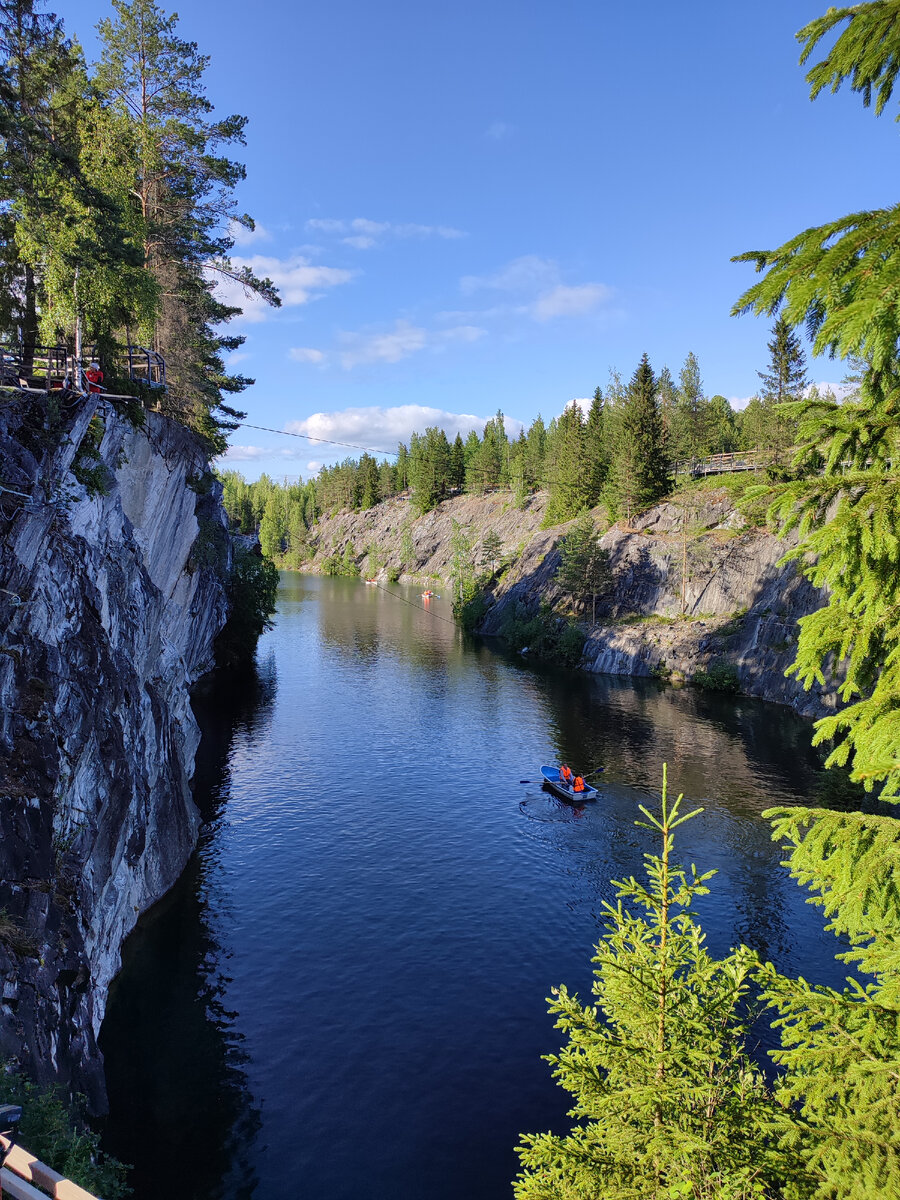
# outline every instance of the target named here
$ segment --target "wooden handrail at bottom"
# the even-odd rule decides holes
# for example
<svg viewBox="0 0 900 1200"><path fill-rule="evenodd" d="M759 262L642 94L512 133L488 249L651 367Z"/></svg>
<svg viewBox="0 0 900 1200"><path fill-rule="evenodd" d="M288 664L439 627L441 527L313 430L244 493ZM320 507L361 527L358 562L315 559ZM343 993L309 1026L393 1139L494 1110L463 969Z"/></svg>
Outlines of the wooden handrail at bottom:
<svg viewBox="0 0 900 1200"><path fill-rule="evenodd" d="M21 1197L25 1200L46 1200L48 1194L54 1200L99 1200L84 1189L38 1160L22 1147L14 1144L7 1157L2 1172L4 1196ZM0 1144L6 1150L9 1146L8 1139L0 1135ZM13 1177L7 1192L7 1176ZM13 1187L21 1188L17 1193Z"/></svg>

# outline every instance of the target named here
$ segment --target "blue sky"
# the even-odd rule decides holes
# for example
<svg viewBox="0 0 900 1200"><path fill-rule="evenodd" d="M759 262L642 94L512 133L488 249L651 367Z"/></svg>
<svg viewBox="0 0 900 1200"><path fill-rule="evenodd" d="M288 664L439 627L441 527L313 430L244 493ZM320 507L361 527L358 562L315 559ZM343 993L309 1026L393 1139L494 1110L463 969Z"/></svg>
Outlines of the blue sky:
<svg viewBox="0 0 900 1200"><path fill-rule="evenodd" d="M555 416L574 397L588 397L614 367L627 378L646 349L656 370L666 363L676 376L688 350L698 355L706 393L743 401L755 391L770 331L765 320L729 317L730 306L752 279L752 268L728 261L742 250L772 247L801 229L859 208L892 204L898 196L894 113L877 119L848 93L809 102L794 33L828 6L824 0L759 0L753 5L660 2L458 0L455 5L337 0L315 4L186 1L178 7L181 34L212 56L207 89L218 110L249 115L240 205L258 221L257 234L234 252L280 284L285 302L278 312L250 307L238 327L248 338L234 365L258 381L240 400L252 424L305 431L386 450L426 423L467 430L500 408L517 423ZM324 446L244 428L233 434L230 461L247 475L302 475L333 456ZM68 27L96 55L92 31L109 6L74 0L57 6ZM840 381L842 365L821 359L810 366L816 381Z"/></svg>

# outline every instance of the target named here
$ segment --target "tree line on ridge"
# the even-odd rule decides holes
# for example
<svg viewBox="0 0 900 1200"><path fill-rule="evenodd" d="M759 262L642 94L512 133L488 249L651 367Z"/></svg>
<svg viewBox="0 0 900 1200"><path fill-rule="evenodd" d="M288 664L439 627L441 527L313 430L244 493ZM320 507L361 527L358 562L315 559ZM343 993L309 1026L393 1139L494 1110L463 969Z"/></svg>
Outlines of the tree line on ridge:
<svg viewBox="0 0 900 1200"><path fill-rule="evenodd" d="M322 515L371 509L381 501L408 492L419 511L425 513L453 494L482 495L494 489L509 489L520 508L535 491L547 492L546 525L558 525L603 502L611 518L630 517L670 492L675 462L742 450L762 451L776 462L783 460L796 435L796 422L781 406L801 398L809 388L800 339L780 320L776 321L769 347L770 357L760 391L743 410L734 410L724 396L705 397L697 357L689 352L676 384L666 367L656 376L645 354L627 384L613 371L605 391L597 386L587 411L574 401L547 425L540 415L516 437L510 437L502 411L486 422L481 435L475 430L450 440L444 430L433 426L401 443L393 460L369 452L323 468L308 482L278 484L266 475L249 484L235 471L223 471L226 511L243 533L259 531L264 554L287 566L298 566L309 556L308 533Z"/></svg>

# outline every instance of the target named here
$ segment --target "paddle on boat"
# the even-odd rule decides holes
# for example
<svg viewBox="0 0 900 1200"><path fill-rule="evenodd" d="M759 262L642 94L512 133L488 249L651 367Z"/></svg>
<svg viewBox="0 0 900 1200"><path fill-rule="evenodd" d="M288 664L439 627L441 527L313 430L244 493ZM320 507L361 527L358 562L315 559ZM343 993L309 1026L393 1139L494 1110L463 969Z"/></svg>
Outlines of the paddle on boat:
<svg viewBox="0 0 900 1200"><path fill-rule="evenodd" d="M561 780L558 767L542 765L540 771L546 786L557 796L562 799L579 803L595 799L598 793L598 789L586 783L582 791L576 792Z"/></svg>

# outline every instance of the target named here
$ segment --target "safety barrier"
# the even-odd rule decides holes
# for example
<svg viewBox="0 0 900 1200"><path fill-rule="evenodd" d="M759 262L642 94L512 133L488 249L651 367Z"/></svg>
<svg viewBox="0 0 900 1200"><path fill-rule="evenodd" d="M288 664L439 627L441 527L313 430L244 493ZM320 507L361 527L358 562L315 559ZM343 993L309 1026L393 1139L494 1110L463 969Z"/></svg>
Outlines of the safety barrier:
<svg viewBox="0 0 900 1200"><path fill-rule="evenodd" d="M761 451L744 451L740 452L718 454L699 459L683 460L675 463L675 474L689 474L694 477L741 471L754 471L764 469L771 460L771 454Z"/></svg>
<svg viewBox="0 0 900 1200"><path fill-rule="evenodd" d="M8 1138L0 1136L0 1155L6 1154L4 1166L0 1170L0 1195L5 1200L53 1200L100 1200L81 1187L38 1160L25 1149L17 1145L11 1145Z"/></svg>

